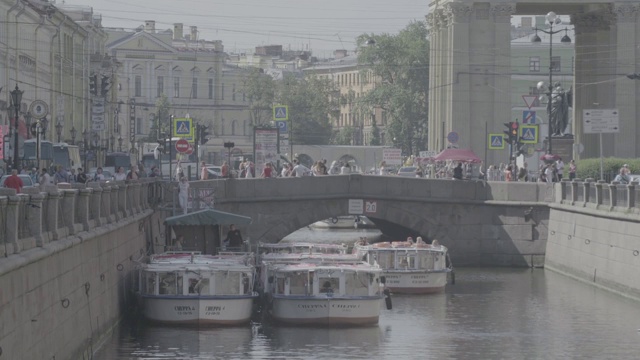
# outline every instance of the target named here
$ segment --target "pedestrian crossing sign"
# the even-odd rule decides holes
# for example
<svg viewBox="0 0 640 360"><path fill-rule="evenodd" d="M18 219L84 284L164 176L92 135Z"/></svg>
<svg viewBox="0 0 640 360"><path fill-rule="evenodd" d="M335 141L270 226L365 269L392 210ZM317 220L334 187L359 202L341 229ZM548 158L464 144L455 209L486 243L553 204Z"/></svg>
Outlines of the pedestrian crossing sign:
<svg viewBox="0 0 640 360"><path fill-rule="evenodd" d="M489 146L488 148L492 150L500 149L504 149L505 147L504 137L503 134L489 134L489 137L488 142Z"/></svg>
<svg viewBox="0 0 640 360"><path fill-rule="evenodd" d="M539 136L539 127L536 125L524 125L524 124L520 126L520 142L524 144L537 144Z"/></svg>
<svg viewBox="0 0 640 360"><path fill-rule="evenodd" d="M286 105L274 105L273 108L273 120L276 121L288 120L288 106Z"/></svg>
<svg viewBox="0 0 640 360"><path fill-rule="evenodd" d="M190 138L194 138L194 130L193 123L191 118L175 118L173 125L173 137Z"/></svg>

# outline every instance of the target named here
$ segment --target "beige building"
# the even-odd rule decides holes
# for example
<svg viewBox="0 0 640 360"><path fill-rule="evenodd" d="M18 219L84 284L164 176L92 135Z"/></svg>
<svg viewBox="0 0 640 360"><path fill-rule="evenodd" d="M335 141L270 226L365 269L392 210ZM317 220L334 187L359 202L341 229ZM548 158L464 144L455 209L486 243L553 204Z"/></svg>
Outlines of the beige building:
<svg viewBox="0 0 640 360"><path fill-rule="evenodd" d="M340 113L338 117L332 119L332 125L335 132L349 127L354 129L352 138L351 145L369 145L371 141L374 120L380 131L381 146L388 141L385 130L386 118L383 109L377 108L371 113L363 114L357 108L357 103L362 96L375 87L375 82L371 73L364 71L363 66L359 65L357 59L357 54L348 55L346 50L335 50L335 59L325 62L317 63L310 67L303 70L306 76L318 76L329 79L336 83L339 90L340 102Z"/></svg>
<svg viewBox="0 0 640 360"><path fill-rule="evenodd" d="M15 89L16 83L23 94L19 114L19 152L22 157L22 141L32 137L28 127L39 120L42 125L44 139L55 142L79 143L82 131L90 131L89 117L89 75L91 64L89 55L95 53L104 53L105 35L102 29L101 18L88 7L75 7L57 6L49 2L32 0L14 1L0 0L0 72L0 83L6 95L2 99L10 99L9 92ZM0 100L0 124L9 125L10 121L4 114L10 104L5 100Z"/></svg>

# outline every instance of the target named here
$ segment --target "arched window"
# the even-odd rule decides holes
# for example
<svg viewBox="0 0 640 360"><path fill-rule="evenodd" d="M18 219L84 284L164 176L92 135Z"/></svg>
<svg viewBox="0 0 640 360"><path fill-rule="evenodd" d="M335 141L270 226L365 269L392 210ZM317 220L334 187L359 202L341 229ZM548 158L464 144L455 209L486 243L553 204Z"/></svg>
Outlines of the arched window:
<svg viewBox="0 0 640 360"><path fill-rule="evenodd" d="M237 120L233 120L231 124L231 135L236 135L236 132Z"/></svg>
<svg viewBox="0 0 640 360"><path fill-rule="evenodd" d="M221 120L220 131L220 135L224 135L225 133L225 120L223 117Z"/></svg>
<svg viewBox="0 0 640 360"><path fill-rule="evenodd" d="M177 66L172 69L173 73L173 95L176 99L180 97L180 78L182 75L182 69Z"/></svg>

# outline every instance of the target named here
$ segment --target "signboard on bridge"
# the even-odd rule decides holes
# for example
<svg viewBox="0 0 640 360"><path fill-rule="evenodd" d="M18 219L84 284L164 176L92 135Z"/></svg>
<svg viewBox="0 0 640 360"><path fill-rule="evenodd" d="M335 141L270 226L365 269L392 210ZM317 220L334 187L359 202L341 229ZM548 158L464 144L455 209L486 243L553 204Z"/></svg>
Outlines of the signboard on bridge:
<svg viewBox="0 0 640 360"><path fill-rule="evenodd" d="M364 207L364 203L363 199L349 199L348 206L348 214L353 215L362 215L363 213Z"/></svg>
<svg viewBox="0 0 640 360"><path fill-rule="evenodd" d="M384 160L387 165L402 165L402 150L400 149L390 148L387 148L383 149L383 162Z"/></svg>

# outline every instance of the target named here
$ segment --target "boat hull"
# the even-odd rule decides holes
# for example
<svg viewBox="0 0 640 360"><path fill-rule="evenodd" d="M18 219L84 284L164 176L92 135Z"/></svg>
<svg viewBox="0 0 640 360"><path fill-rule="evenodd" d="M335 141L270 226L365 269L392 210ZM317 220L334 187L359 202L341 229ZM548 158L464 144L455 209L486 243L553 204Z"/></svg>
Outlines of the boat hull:
<svg viewBox="0 0 640 360"><path fill-rule="evenodd" d="M249 323L253 308L253 302L257 295L250 296L227 296L223 297L211 296L190 297L182 296L143 296L144 308L144 316L149 320L168 324L183 325L236 325Z"/></svg>
<svg viewBox="0 0 640 360"><path fill-rule="evenodd" d="M431 272L417 272L395 271L384 271L384 275L386 278L386 287L394 293L405 294L426 294L443 292L447 283L447 274L451 271Z"/></svg>
<svg viewBox="0 0 640 360"><path fill-rule="evenodd" d="M363 326L378 324L381 304L381 297L375 297L350 298L316 297L305 297L273 296L272 301L271 315L274 321L287 324L302 325L331 326L338 325Z"/></svg>

